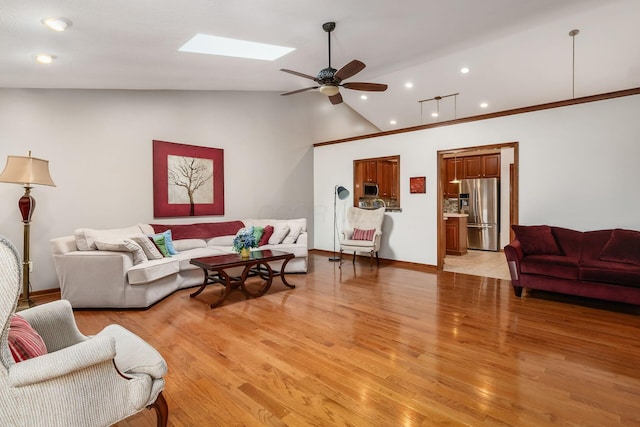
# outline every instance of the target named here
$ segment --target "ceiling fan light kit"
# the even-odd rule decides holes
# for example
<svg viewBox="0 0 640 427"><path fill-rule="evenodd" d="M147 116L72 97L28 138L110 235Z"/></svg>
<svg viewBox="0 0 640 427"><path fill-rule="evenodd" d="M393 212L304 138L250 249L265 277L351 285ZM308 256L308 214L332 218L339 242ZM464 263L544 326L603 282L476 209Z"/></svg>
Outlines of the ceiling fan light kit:
<svg viewBox="0 0 640 427"><path fill-rule="evenodd" d="M331 33L335 28L335 22L328 22L322 25L324 31L328 33L328 67L321 70L315 77L295 71L286 69L280 69L284 72L315 81L317 85L280 94L284 96L316 89L321 93L328 96L330 102L335 105L344 102L340 93L340 87L351 90L381 92L385 91L389 87L385 84L358 82L342 83L342 81L351 77L363 70L367 66L359 60L353 60L338 70L331 67Z"/></svg>

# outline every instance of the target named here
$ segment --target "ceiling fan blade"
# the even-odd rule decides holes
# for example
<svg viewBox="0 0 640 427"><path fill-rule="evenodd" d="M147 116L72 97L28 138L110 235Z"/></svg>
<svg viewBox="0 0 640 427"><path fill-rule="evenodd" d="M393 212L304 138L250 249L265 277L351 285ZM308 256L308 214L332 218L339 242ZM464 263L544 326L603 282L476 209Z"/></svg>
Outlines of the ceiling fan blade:
<svg viewBox="0 0 640 427"><path fill-rule="evenodd" d="M319 82L317 78L309 75L298 72L291 70L285 69L281 69L279 70L290 74L292 74L301 77L313 80L317 82Z"/></svg>
<svg viewBox="0 0 640 427"><path fill-rule="evenodd" d="M353 60L347 64L335 73L334 79L341 81L353 76L363 70L367 66L359 60Z"/></svg>
<svg viewBox="0 0 640 427"><path fill-rule="evenodd" d="M332 104L334 105L339 104L343 102L343 99L340 93L336 93L338 94L328 97L331 103Z"/></svg>
<svg viewBox="0 0 640 427"><path fill-rule="evenodd" d="M381 92L386 90L389 86L385 84L372 83L356 82L351 82L342 84L342 86L348 89L363 91Z"/></svg>
<svg viewBox="0 0 640 427"><path fill-rule="evenodd" d="M296 90L284 93L279 94L282 96L284 96L294 94L307 91L309 90L316 89L319 87L317 86L313 86L315 87L310 87Z"/></svg>

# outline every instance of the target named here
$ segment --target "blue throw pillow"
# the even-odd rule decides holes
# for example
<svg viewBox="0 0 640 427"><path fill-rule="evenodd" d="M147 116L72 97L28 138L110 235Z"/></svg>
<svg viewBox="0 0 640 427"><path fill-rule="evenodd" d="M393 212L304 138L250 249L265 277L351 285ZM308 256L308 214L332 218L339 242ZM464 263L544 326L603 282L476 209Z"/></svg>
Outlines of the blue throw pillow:
<svg viewBox="0 0 640 427"><path fill-rule="evenodd" d="M171 229L167 230L162 233L165 237L165 245L170 255L175 255L178 253L175 249L173 243Z"/></svg>

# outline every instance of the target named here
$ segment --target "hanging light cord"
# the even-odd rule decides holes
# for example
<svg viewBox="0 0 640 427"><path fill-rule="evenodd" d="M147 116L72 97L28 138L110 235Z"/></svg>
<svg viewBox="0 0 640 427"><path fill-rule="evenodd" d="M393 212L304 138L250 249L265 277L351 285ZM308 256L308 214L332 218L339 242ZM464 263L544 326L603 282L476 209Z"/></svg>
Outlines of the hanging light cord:
<svg viewBox="0 0 640 427"><path fill-rule="evenodd" d="M574 29L569 32L569 34L572 38L572 98L575 98L575 36L579 33L579 29Z"/></svg>

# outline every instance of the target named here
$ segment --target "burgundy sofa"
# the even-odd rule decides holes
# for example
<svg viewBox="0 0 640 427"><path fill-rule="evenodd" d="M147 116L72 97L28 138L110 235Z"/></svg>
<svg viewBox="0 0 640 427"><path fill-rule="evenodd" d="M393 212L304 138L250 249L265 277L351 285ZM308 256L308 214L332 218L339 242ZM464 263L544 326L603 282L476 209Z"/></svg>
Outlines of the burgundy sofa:
<svg viewBox="0 0 640 427"><path fill-rule="evenodd" d="M616 229L583 232L552 226L516 226L512 226L517 238L503 249L508 262L515 295L521 297L523 287L567 294L640 305L640 231Z"/></svg>

